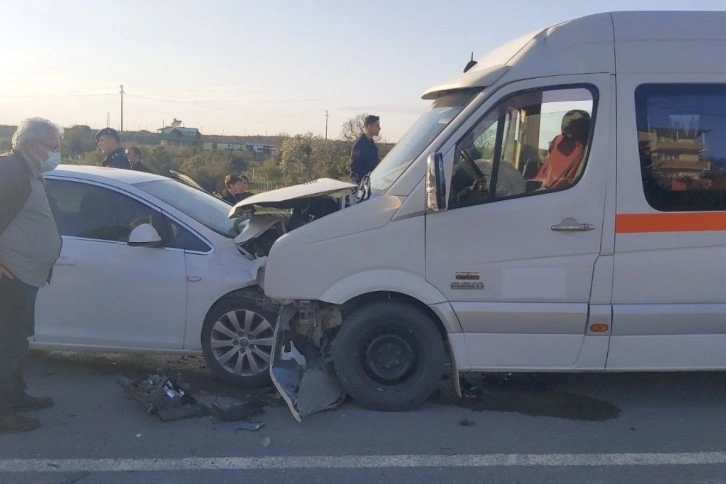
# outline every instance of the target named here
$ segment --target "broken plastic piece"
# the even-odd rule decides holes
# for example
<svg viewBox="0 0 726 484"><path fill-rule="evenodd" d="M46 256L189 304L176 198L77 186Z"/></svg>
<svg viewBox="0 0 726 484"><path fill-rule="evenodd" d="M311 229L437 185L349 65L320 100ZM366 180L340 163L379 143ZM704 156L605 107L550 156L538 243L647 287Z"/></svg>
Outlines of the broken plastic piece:
<svg viewBox="0 0 726 484"><path fill-rule="evenodd" d="M229 421L243 420L258 414L262 413L263 409L264 403L259 401L242 402L231 398L221 398L214 401L210 409L212 415L222 420Z"/></svg>
<svg viewBox="0 0 726 484"><path fill-rule="evenodd" d="M283 397L296 420L301 421L303 417L314 413L336 407L341 404L345 397L331 365L321 356L314 352L318 350L312 346L304 348L304 354L299 351L292 341L293 333L290 328L290 322L296 311L293 305L286 305L281 307L275 329L270 370L271 378L275 386Z"/></svg>
<svg viewBox="0 0 726 484"><path fill-rule="evenodd" d="M167 421L190 417L203 416L209 413L205 407L197 403L193 397L178 385L171 381L167 376L157 375L150 375L137 381L133 381L125 377L117 376L116 380L122 387L126 393L139 402L148 414L155 414L161 421Z"/></svg>
<svg viewBox="0 0 726 484"><path fill-rule="evenodd" d="M264 423L256 421L248 421L240 423L240 426L235 429L236 430L256 431L264 427Z"/></svg>

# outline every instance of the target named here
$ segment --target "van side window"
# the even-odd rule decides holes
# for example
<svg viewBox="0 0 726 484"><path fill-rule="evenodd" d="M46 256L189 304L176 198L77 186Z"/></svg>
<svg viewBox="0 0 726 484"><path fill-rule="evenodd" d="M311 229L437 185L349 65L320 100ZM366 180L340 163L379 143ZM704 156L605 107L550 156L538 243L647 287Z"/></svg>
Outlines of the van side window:
<svg viewBox="0 0 726 484"><path fill-rule="evenodd" d="M705 211L726 210L726 85L700 84L652 84L639 86L635 91L636 119L642 181L646 199L653 208L662 211Z"/></svg>
<svg viewBox="0 0 726 484"><path fill-rule="evenodd" d="M579 180L586 166L589 142L593 128L592 114L596 101L595 87L568 87L526 91L506 98L490 111L457 143L450 188L449 209L567 189Z"/></svg>

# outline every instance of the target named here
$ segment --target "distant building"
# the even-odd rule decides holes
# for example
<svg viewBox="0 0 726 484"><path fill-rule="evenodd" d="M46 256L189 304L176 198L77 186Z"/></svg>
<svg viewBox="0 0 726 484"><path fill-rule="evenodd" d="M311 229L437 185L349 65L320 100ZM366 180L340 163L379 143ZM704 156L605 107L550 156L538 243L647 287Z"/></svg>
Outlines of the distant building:
<svg viewBox="0 0 726 484"><path fill-rule="evenodd" d="M188 128L177 126L170 126L159 130L162 145L166 146L179 147L202 148L202 134L197 128Z"/></svg>
<svg viewBox="0 0 726 484"><path fill-rule="evenodd" d="M205 151L251 151L257 153L274 154L279 151L277 147L272 145L256 143L233 143L211 142L204 142L201 148Z"/></svg>
<svg viewBox="0 0 726 484"><path fill-rule="evenodd" d="M708 148L706 140L706 130L699 130L687 132L681 129L671 128L658 128L650 131L642 131L638 133L639 143L649 152L652 164L651 170L661 186L668 187L674 191L685 191L711 169L710 160L700 157Z"/></svg>

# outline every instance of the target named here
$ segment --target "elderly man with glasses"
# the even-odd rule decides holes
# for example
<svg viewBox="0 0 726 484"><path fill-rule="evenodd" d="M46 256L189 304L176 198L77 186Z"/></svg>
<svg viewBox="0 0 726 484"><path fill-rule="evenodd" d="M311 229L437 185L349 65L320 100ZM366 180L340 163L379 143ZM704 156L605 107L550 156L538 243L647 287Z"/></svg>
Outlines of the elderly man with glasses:
<svg viewBox="0 0 726 484"><path fill-rule="evenodd" d="M23 120L12 137L12 152L0 156L0 433L27 431L39 428L39 420L17 412L38 410L52 406L54 401L48 397L32 397L25 392L24 363L29 348L28 337L34 335L36 298L39 288L50 281L51 269L59 256L62 244L45 189L43 173L55 169L60 160L62 128L40 117Z"/></svg>

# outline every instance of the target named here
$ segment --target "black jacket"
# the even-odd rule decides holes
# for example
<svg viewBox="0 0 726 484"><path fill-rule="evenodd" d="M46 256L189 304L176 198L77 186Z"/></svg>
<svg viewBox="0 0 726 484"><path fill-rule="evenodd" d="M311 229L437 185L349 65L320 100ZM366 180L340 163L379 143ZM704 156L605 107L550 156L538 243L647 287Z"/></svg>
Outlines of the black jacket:
<svg viewBox="0 0 726 484"><path fill-rule="evenodd" d="M378 148L372 140L368 138L365 134L361 134L352 146L351 153L351 170L350 177L355 183L359 183L363 177L372 171L377 166L379 161L378 156Z"/></svg>
<svg viewBox="0 0 726 484"><path fill-rule="evenodd" d="M136 165L133 165L131 169L135 171L139 171L143 172L152 173L140 160Z"/></svg>
<svg viewBox="0 0 726 484"><path fill-rule="evenodd" d="M20 153L16 152L12 152L0 156L0 233L1 235L22 209L29 197L31 192L31 181L32 173L30 167Z"/></svg>
<svg viewBox="0 0 726 484"><path fill-rule="evenodd" d="M110 167L127 169L131 169L131 165L125 153L123 148L118 148L107 155L103 161L102 166L106 167Z"/></svg>

